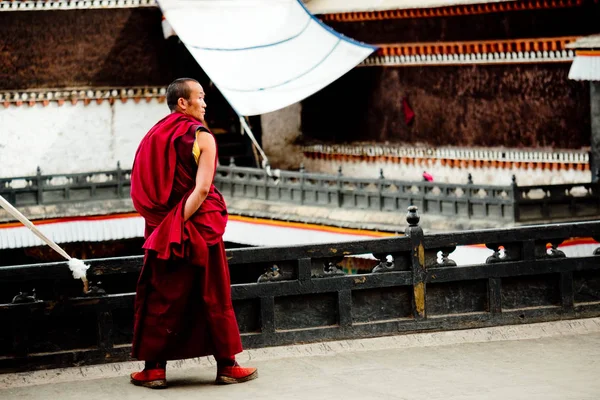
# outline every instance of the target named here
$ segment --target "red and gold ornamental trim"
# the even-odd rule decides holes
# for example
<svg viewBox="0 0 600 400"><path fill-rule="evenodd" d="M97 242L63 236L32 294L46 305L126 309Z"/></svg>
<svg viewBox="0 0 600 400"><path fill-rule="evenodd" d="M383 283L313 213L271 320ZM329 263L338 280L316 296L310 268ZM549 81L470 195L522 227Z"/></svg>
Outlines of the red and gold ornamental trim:
<svg viewBox="0 0 600 400"><path fill-rule="evenodd" d="M122 102L126 102L131 99L138 104L141 100L148 102L153 101L164 102L166 94L166 87L129 87L131 88L75 89L49 89L14 91L0 91L0 103L5 107L26 105L33 106L39 104L46 106L55 101L60 106L66 103L70 103L74 105L82 101L84 105L88 105L92 102L100 104L106 101L111 104L118 100Z"/></svg>
<svg viewBox="0 0 600 400"><path fill-rule="evenodd" d="M325 22L355 22L399 19L444 17L485 14L492 13L529 10L536 10L566 8L581 6L585 0L522 0L520 1L494 2L493 3L461 5L435 8L422 8L376 11L353 12L326 14L320 17ZM595 4L599 1L594 0Z"/></svg>
<svg viewBox="0 0 600 400"><path fill-rule="evenodd" d="M366 66L391 65L458 64L473 64L543 62L561 62L572 61L575 54L573 50L567 49L567 45L579 37L558 37L552 38L481 41L388 44L380 45L376 53L365 60L361 65Z"/></svg>

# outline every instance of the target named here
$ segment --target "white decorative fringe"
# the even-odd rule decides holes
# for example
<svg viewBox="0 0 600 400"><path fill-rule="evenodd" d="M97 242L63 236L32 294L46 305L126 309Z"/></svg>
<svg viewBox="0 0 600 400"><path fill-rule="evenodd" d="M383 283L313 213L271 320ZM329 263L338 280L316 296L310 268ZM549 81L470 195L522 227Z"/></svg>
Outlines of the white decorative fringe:
<svg viewBox="0 0 600 400"><path fill-rule="evenodd" d="M68 265L73 274L74 279L81 279L86 277L86 272L89 267L88 265L87 265L81 260L75 258L72 258L68 261Z"/></svg>
<svg viewBox="0 0 600 400"><path fill-rule="evenodd" d="M589 81L600 81L600 55L596 56L577 55L575 58L570 70L568 78L572 80Z"/></svg>

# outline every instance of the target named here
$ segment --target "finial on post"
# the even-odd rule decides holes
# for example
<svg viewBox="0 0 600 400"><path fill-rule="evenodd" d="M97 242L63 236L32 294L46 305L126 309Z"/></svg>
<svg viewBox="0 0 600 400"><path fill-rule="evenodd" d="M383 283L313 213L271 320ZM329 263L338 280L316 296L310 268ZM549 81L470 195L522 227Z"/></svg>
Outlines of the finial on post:
<svg viewBox="0 0 600 400"><path fill-rule="evenodd" d="M305 168L304 163L301 163L300 165L299 172L303 173L305 172Z"/></svg>
<svg viewBox="0 0 600 400"><path fill-rule="evenodd" d="M379 179L385 179L384 175L383 168L380 168L379 173Z"/></svg>
<svg viewBox="0 0 600 400"><path fill-rule="evenodd" d="M406 218L407 222L409 223L409 227L417 227L420 221L420 217L418 213L418 207L413 205L408 207L408 212Z"/></svg>
<svg viewBox="0 0 600 400"><path fill-rule="evenodd" d="M338 176L342 176L342 166L339 166L338 171Z"/></svg>
<svg viewBox="0 0 600 400"><path fill-rule="evenodd" d="M468 184L473 184L472 174L470 172L468 175Z"/></svg>
<svg viewBox="0 0 600 400"><path fill-rule="evenodd" d="M515 174L513 174L512 177L512 185L517 186L517 179Z"/></svg>
<svg viewBox="0 0 600 400"><path fill-rule="evenodd" d="M234 157L230 157L230 158L229 162L230 160L229 166L235 166L235 161Z"/></svg>

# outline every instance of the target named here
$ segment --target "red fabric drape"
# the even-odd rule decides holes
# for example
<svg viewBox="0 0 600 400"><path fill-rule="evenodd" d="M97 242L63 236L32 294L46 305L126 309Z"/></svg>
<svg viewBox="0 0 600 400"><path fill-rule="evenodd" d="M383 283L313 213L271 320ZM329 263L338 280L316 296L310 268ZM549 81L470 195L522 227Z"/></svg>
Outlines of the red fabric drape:
<svg viewBox="0 0 600 400"><path fill-rule="evenodd" d="M407 97L403 97L402 100L402 108L405 120L406 125L410 125L413 122L415 115L414 111L411 108L408 103L408 101Z"/></svg>

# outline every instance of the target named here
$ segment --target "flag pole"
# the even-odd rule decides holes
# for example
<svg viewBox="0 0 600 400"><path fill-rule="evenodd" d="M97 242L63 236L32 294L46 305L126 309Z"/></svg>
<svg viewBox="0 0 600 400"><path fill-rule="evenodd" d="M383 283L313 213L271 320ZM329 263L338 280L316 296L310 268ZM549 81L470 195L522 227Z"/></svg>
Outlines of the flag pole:
<svg viewBox="0 0 600 400"><path fill-rule="evenodd" d="M73 277L76 279L80 279L83 281L84 289L84 293L88 293L89 285L86 275L86 270L90 267L82 263L84 262L70 256L59 246L38 229L36 226L2 196L0 194L0 206L6 210L11 215L22 223L44 242L49 246L56 251L63 257L68 260L69 267L73 273Z"/></svg>

